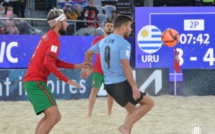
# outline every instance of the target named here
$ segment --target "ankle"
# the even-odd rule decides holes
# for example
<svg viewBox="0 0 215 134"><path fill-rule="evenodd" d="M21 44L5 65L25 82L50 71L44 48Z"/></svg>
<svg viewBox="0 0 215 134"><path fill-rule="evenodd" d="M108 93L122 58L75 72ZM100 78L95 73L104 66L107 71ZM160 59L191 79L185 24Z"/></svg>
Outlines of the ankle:
<svg viewBox="0 0 215 134"><path fill-rule="evenodd" d="M130 130L131 126L125 123L123 126L123 128L128 129Z"/></svg>

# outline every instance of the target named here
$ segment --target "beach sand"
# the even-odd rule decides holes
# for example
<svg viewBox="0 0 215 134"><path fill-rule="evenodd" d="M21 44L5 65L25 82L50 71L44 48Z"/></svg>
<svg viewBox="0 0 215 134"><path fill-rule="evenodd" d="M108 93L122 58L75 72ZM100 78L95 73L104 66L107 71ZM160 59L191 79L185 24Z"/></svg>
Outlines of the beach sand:
<svg viewBox="0 0 215 134"><path fill-rule="evenodd" d="M165 95L165 96L152 97L155 102L155 106L147 115L142 118L134 125L132 130L132 134L192 134L192 130L197 126L197 130L201 130L201 134L215 134L215 122L214 118L215 110L215 96L205 96L201 97L197 96L186 97ZM54 127L50 134L119 134L118 127L123 123L126 113L125 109L114 103L112 115L108 116L107 113L107 97L101 97L97 98L92 117L87 117L88 105L88 99L72 100L57 100L58 106L60 110L62 117L61 121ZM0 101L0 106L1 110L0 115L0 134L33 134L36 126L39 121L43 116L43 114L36 116L33 110L33 108L29 101L17 101L12 102L6 101Z"/></svg>

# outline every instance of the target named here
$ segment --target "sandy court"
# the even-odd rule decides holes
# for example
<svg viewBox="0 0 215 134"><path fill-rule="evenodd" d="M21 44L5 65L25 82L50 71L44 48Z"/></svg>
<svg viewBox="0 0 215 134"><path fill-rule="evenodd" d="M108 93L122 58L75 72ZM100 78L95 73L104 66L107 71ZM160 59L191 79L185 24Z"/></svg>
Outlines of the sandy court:
<svg viewBox="0 0 215 134"><path fill-rule="evenodd" d="M215 110L215 96L208 96L200 97L194 96L190 97L170 96L166 96L152 97L154 100L156 105L149 114L148 114L137 123L133 126L132 134L192 134L192 130L195 124L199 124L202 134L215 134L215 122L214 118ZM105 96L97 99L95 106L94 112L92 117L87 117L88 103L88 99L74 100L57 100L60 111L62 115L62 119L54 128L50 134L119 134L118 130L118 126L121 125L125 117L125 110L115 103L113 107L113 112L111 116L106 116L107 110L107 105ZM33 134L37 123L42 116L35 116L34 112L31 105L29 101L11 102L5 102L1 101L0 104L1 109L0 116L0 134Z"/></svg>

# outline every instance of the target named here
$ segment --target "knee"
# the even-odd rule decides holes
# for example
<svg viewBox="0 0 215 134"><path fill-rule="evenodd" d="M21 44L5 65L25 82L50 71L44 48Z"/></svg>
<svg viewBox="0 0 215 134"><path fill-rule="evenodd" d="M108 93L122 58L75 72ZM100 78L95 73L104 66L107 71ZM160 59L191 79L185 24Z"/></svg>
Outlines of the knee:
<svg viewBox="0 0 215 134"><path fill-rule="evenodd" d="M135 107L133 108L132 108L129 110L127 110L127 114L130 115L135 111Z"/></svg>
<svg viewBox="0 0 215 134"><path fill-rule="evenodd" d="M155 104L154 100L151 99L151 100L148 104L151 110L153 108Z"/></svg>
<svg viewBox="0 0 215 134"><path fill-rule="evenodd" d="M134 110L132 111L127 111L127 114L130 115L134 112Z"/></svg>
<svg viewBox="0 0 215 134"><path fill-rule="evenodd" d="M59 122L61 119L61 114L60 113L56 115L55 114L54 120L55 122Z"/></svg>
<svg viewBox="0 0 215 134"><path fill-rule="evenodd" d="M140 105L146 105L149 110L150 110L154 107L155 103L154 100L149 97L146 97L148 98L144 101L142 101L141 100Z"/></svg>
<svg viewBox="0 0 215 134"><path fill-rule="evenodd" d="M54 123L56 123L60 121L61 119L61 114L59 113L52 113L54 114L50 114L50 115L46 117L49 118L50 121Z"/></svg>

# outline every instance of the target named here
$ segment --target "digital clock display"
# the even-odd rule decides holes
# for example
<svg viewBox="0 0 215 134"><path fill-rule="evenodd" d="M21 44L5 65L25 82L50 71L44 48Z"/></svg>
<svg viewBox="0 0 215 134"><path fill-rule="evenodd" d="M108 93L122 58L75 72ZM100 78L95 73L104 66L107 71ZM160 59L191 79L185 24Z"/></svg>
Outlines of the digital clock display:
<svg viewBox="0 0 215 134"><path fill-rule="evenodd" d="M182 69L189 68L200 68L205 69L210 68L214 68L215 62L215 56L214 52L215 46L215 32L214 28L215 20L215 8L211 7L152 7L154 8L146 7L142 8L138 6L135 10L135 30L136 34L135 45L135 52L136 58L135 62L136 68L169 68L171 74L175 71L173 70L174 56L174 47L178 50L179 55L180 65ZM163 31L168 28L172 28L178 31L180 35L180 42L176 46L171 48L163 45L160 38Z"/></svg>

